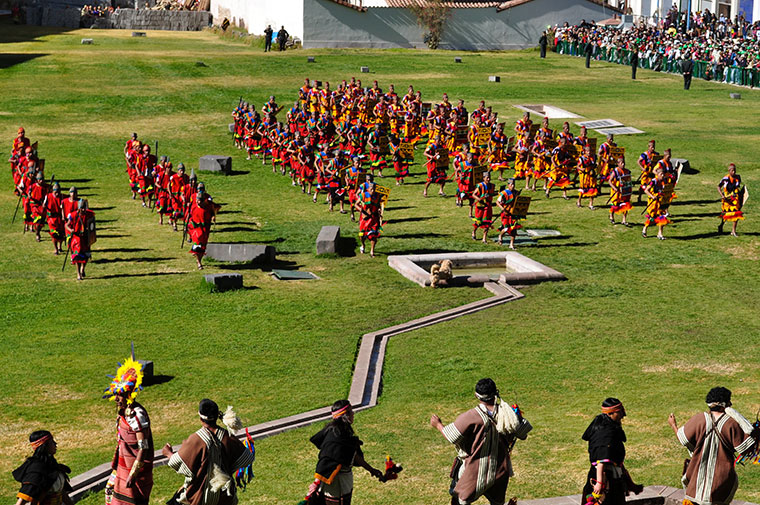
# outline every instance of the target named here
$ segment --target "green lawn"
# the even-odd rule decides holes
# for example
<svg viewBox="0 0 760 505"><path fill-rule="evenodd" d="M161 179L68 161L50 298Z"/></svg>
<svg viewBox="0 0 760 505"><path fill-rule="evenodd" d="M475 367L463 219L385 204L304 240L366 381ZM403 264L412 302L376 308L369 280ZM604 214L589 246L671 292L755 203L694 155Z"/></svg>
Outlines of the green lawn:
<svg viewBox="0 0 760 505"><path fill-rule="evenodd" d="M674 411L681 422L703 407L704 393L717 384L733 389L735 406L749 417L758 407L759 366L760 226L755 212L758 165L760 94L743 88L741 101L728 99L734 88L698 80L684 93L679 77L642 71L633 83L625 66L596 63L587 71L581 59L555 55L539 61L536 52L459 53L418 51L321 50L266 54L208 33L149 32L147 38L131 38L129 32L84 30L68 32L0 25L0 135L6 152L21 124L47 161L46 175L80 187L99 219L99 236L86 282L77 282L71 265L64 273L48 239L39 244L10 221L16 203L7 174L0 198L0 306L4 339L0 340L0 497L10 501L17 489L9 474L28 452L26 437L34 429L49 428L59 441L59 458L78 473L110 459L114 442L114 405L100 399L107 378L134 340L139 358L153 359L163 382L146 388L140 398L152 414L155 444L178 443L196 428L195 408L203 396L235 407L248 425L326 405L347 395L358 338L364 333L489 296L479 289L424 290L387 267L386 255L425 251L496 250L469 239L470 221L452 198L421 197L422 166L415 165L407 185L392 191L378 257L316 258L313 243L321 225L339 224L344 236L355 236L358 226L305 197L280 176L233 149L226 125L241 94L259 106L271 93L288 105L305 77L337 83L354 75L403 92L410 83L430 101L447 92L453 101L463 97L471 109L483 98L510 123L522 115L512 104L550 103L592 119L611 118L646 131L645 135L618 137L632 167L650 137L699 171L682 179L666 242L641 238L639 229L608 225L606 210L588 211L558 197L535 196L527 227L559 229L564 235L520 251L566 274L568 281L525 288L526 298L474 315L400 336L390 340L379 406L357 415L356 428L374 465L389 453L406 468L398 481L383 486L357 473L356 503L446 503L447 475L454 452L427 422L434 411L447 421L475 404L471 389L479 377L493 376L507 400L518 401L536 430L514 450L515 477L508 492L523 499L578 493L586 475L586 452L580 436L605 396L619 396L627 406L628 466L637 482L676 486L684 455L665 420ZM213 263L206 271L242 270L247 290L209 295L179 235L157 225L157 217L131 200L124 172L123 144L134 130L146 141L159 140L160 153L194 168L202 154L232 154L236 176L200 176L215 199L225 205L210 240L270 243L277 248L280 263L316 272L323 280L281 283L262 270ZM259 441L255 483L240 497L244 503L296 503L306 491L317 455L307 440L316 426ZM719 207L715 185L733 160L752 194L738 238L714 235ZM760 471L741 467L738 499L760 502ZM157 470L153 502L164 503L182 480L165 468ZM640 224L642 207L635 208L630 220ZM487 75L501 75L502 83L487 83ZM360 75L358 67L369 64L372 74Z"/></svg>

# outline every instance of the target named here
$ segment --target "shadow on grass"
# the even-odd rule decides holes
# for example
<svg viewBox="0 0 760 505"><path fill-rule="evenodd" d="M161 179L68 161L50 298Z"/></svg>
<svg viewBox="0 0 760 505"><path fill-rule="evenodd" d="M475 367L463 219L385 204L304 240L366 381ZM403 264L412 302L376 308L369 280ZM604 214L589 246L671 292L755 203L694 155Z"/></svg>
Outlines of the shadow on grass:
<svg viewBox="0 0 760 505"><path fill-rule="evenodd" d="M147 251L150 249L142 248L108 248L106 249L98 249L97 252L99 253L122 252L142 252Z"/></svg>
<svg viewBox="0 0 760 505"><path fill-rule="evenodd" d="M90 211L91 210L94 212L99 211L103 211L115 209L115 206L107 206L105 207L90 207Z"/></svg>
<svg viewBox="0 0 760 505"><path fill-rule="evenodd" d="M92 263L99 264L122 263L120 262L135 263L149 263L170 260L174 258L168 257L149 257L127 258L122 258L118 257L116 258L101 258L93 260L92 259Z"/></svg>
<svg viewBox="0 0 760 505"><path fill-rule="evenodd" d="M254 228L242 226L229 226L225 228L216 228L211 231L217 233L242 232L254 232L258 231Z"/></svg>
<svg viewBox="0 0 760 505"><path fill-rule="evenodd" d="M153 272L149 273L138 273L132 274L128 273L122 274L111 274L98 277L95 277L95 279L105 279L126 278L149 277L157 276L178 275L185 275L185 272Z"/></svg>
<svg viewBox="0 0 760 505"><path fill-rule="evenodd" d="M40 57L47 56L47 54L43 53L0 53L0 69L6 69L14 66Z"/></svg>
<svg viewBox="0 0 760 505"><path fill-rule="evenodd" d="M339 238L339 242L337 247L339 255L342 257L356 257L357 240L354 236L349 236L345 237L343 236Z"/></svg>
<svg viewBox="0 0 760 505"><path fill-rule="evenodd" d="M385 222L388 224L392 224L406 222L417 222L430 220L435 218L432 216L420 216L416 217L411 217L395 219L390 219Z"/></svg>
<svg viewBox="0 0 760 505"><path fill-rule="evenodd" d="M165 375L153 375L151 378L147 378L143 381L143 385L147 386L158 385L166 383L172 380L175 376Z"/></svg>
<svg viewBox="0 0 760 505"><path fill-rule="evenodd" d="M417 207L411 206L394 206L392 207L385 207L385 210L388 211L404 210L409 209L414 209Z"/></svg>
<svg viewBox="0 0 760 505"><path fill-rule="evenodd" d="M471 251L457 250L446 250L439 248L435 249L427 248L419 248L417 249L403 249L387 251L383 251L388 255L410 255L433 254L449 253L453 254L465 252L469 252Z"/></svg>
<svg viewBox="0 0 760 505"><path fill-rule="evenodd" d="M708 204L713 204L717 205L719 203L718 199L694 200L687 200L675 199L671 204L671 206L699 205Z"/></svg>
<svg viewBox="0 0 760 505"><path fill-rule="evenodd" d="M63 185L63 184L76 183L85 183L90 182L94 179L84 178L81 178L77 179L59 179L58 182Z"/></svg>
<svg viewBox="0 0 760 505"><path fill-rule="evenodd" d="M433 232L427 233L409 233L394 235L385 235L386 238L399 239L407 239L428 238L447 237L447 235Z"/></svg>
<svg viewBox="0 0 760 505"><path fill-rule="evenodd" d="M539 243L535 245L529 246L532 248L545 248L568 247L577 247L594 246L600 244L597 242L573 242L569 243L546 244L546 245ZM547 238L541 238L541 241L545 240Z"/></svg>
<svg viewBox="0 0 760 505"><path fill-rule="evenodd" d="M123 238L131 236L132 235L112 234L98 234L97 238Z"/></svg>

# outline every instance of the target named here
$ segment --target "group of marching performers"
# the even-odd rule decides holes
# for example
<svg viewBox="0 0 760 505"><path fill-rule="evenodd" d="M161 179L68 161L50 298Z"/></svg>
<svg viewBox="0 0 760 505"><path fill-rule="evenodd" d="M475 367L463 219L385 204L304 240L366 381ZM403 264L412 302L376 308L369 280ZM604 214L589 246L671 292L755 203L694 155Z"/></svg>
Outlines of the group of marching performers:
<svg viewBox="0 0 760 505"><path fill-rule="evenodd" d="M410 86L406 94L399 98L392 84L384 92L375 80L370 88L363 88L361 81L353 78L331 90L330 83L306 80L284 123L276 118L281 109L273 96L260 108L242 101L234 111L234 145L261 159L263 164L271 163L273 172L289 175L293 184L317 201L319 193L324 193L331 212L337 204L345 214L344 203L347 198L353 220L359 210L361 239L379 237L383 207L380 203L390 190L377 194L378 187L372 180L375 174L381 178L392 162L397 186L404 183L418 143L424 143L426 174L423 196L427 196L429 185L438 186L443 197L445 184L452 179L456 182L456 206L469 202L469 217L473 220L472 239L481 228L483 242L494 225L494 204L500 214L499 243L509 234L511 249L524 214L515 212L521 190L516 189L517 180L525 180L524 190L535 191L540 180L547 199L553 190L562 190L562 196L568 200L568 188L578 188L577 207L582 207L585 198L591 211L605 184L609 187L609 221L616 224L616 214L627 227L632 195L647 196L642 235L646 238L648 226L657 225L659 239L664 240L663 229L670 221L670 204L676 196L674 189L680 174L672 164L670 148L659 154L652 139L647 150L637 159L641 174L635 181L625 163L625 149L617 146L611 133L597 149L597 139L588 137L585 125L575 137L566 121L559 132L552 131L545 116L541 124L533 124L527 111L515 125L511 138L495 112L483 102L470 114L460 99L455 106L444 92L439 104L422 103L422 93ZM744 190L734 166L718 185L722 203L720 233L725 222L733 222L732 235L736 235L736 222L741 219ZM505 170L515 171L498 190L492 180L498 172L498 181L505 181ZM454 174L447 175L451 163Z"/></svg>
<svg viewBox="0 0 760 505"><path fill-rule="evenodd" d="M41 233L46 223L54 248L54 254L59 255L63 250L65 244L70 255L71 263L77 267L77 280L83 280L86 275L86 266L91 256L91 246L95 241L95 217L85 198L79 198L77 187L72 186L67 197L62 196L60 185L52 176L49 182L44 178L45 162L38 157L37 142L32 144L25 134L25 129L20 127L14 140L9 160L15 195L19 197L12 221L14 223L20 208L22 212L23 232L33 232L38 243L42 241Z"/></svg>
<svg viewBox="0 0 760 505"><path fill-rule="evenodd" d="M494 380L485 377L476 383L471 407L446 425L437 414L431 414L430 423L458 453L449 473L451 480L448 490L451 505L469 505L484 497L491 505L505 505L509 480L513 474L512 453L517 440L526 440L533 428L518 405L504 402ZM760 449L760 421L752 423L733 408L731 390L715 386L706 395L706 411L697 413L679 428L674 414L670 414L667 421L679 443L690 452L683 469L684 505L729 505L738 486L735 464L758 464ZM253 477L252 465L255 460L255 442L231 406L223 411L211 399L201 399L197 412L198 429L177 448L167 443L159 450L169 466L184 479L168 505L233 505L238 503L237 488L244 490ZM106 505L149 505L154 482L155 448L149 411L135 400L143 384L143 365L133 355L120 364L103 397L115 401L117 443L104 493ZM351 505L354 489L353 468L362 468L383 483L397 478L403 469L386 456L384 471L369 464L354 428L354 406L344 399L331 404L327 425L309 439L318 451L313 479L305 499L299 505ZM588 444L589 469L583 485L582 505L624 505L629 493L640 494L645 487L634 482L625 464L626 454L623 420L628 413L620 399L609 397L603 403L580 438ZM16 505L71 505L68 467L56 461L57 444L51 432L39 429L28 437L33 454L12 473L19 486Z"/></svg>
<svg viewBox="0 0 760 505"><path fill-rule="evenodd" d="M190 253L194 256L198 269L203 269L202 259L205 253L212 225L220 208L206 190L204 182L199 182L193 169L188 177L184 164L179 162L176 173L172 163L166 155L159 158L151 152L150 145L139 140L136 132L125 144L124 150L130 189L133 199L140 198L143 207L149 208L157 213L159 225L163 225L165 216L174 232L178 231L178 222L183 221L183 230L182 245L187 237L191 243Z"/></svg>

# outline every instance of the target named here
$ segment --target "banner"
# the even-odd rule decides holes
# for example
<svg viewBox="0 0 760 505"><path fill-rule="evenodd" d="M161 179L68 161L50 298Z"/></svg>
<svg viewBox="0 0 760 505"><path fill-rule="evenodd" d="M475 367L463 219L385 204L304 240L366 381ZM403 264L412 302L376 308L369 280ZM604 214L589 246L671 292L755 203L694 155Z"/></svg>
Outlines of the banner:
<svg viewBox="0 0 760 505"><path fill-rule="evenodd" d="M526 217L528 213L529 208L531 201L531 196L517 196L513 205L511 212L512 216L518 219L522 219Z"/></svg>
<svg viewBox="0 0 760 505"><path fill-rule="evenodd" d="M414 161L414 145L410 142L401 142L399 148L399 153L402 158L407 161Z"/></svg>

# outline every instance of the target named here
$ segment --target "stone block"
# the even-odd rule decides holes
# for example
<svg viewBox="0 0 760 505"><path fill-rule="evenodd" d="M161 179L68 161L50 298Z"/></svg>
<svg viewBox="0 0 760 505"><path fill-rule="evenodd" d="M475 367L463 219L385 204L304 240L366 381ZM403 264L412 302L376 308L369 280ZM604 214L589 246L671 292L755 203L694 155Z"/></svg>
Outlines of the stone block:
<svg viewBox="0 0 760 505"><path fill-rule="evenodd" d="M231 162L231 157L227 156L211 155L207 155L200 158L199 163L199 171L223 172L226 176L230 174L232 169Z"/></svg>
<svg viewBox="0 0 760 505"><path fill-rule="evenodd" d="M360 69L362 73L369 73L369 67L365 66L362 66Z"/></svg>
<svg viewBox="0 0 760 505"><path fill-rule="evenodd" d="M84 45L89 45L93 44L93 39L88 38L84 38L81 40L81 44Z"/></svg>
<svg viewBox="0 0 760 505"><path fill-rule="evenodd" d="M488 80L490 81L488 82L500 82L500 76L489 76Z"/></svg>
<svg viewBox="0 0 760 505"><path fill-rule="evenodd" d="M671 160L674 167L677 172L680 168L683 174L695 173L692 170L688 159L676 158Z"/></svg>
<svg viewBox="0 0 760 505"><path fill-rule="evenodd" d="M739 93L730 93L730 98L735 99L741 99L741 94Z"/></svg>
<svg viewBox="0 0 760 505"><path fill-rule="evenodd" d="M144 32L133 31L131 35L133 37L146 37L146 33Z"/></svg>
<svg viewBox="0 0 760 505"><path fill-rule="evenodd" d="M234 133L235 131L235 123L231 123L227 125L230 133Z"/></svg>
<svg viewBox="0 0 760 505"><path fill-rule="evenodd" d="M317 254L334 254L339 252L340 230L340 226L323 226L318 235L316 242L316 250Z"/></svg>
<svg viewBox="0 0 760 505"><path fill-rule="evenodd" d="M258 244L238 244L208 243L206 250L206 255L214 260L228 262L240 262L260 264L270 264L274 262L276 251L273 246Z"/></svg>
<svg viewBox="0 0 760 505"><path fill-rule="evenodd" d="M241 289L243 286L243 276L239 273L220 273L216 274L208 274L204 275L205 281L210 284L214 285L218 291L223 291Z"/></svg>
<svg viewBox="0 0 760 505"><path fill-rule="evenodd" d="M462 63L462 58L460 57L455 57L454 60L455 63Z"/></svg>
<svg viewBox="0 0 760 505"><path fill-rule="evenodd" d="M148 382L153 378L154 374L154 365L153 361L147 360L136 360L141 364L143 368L144 380Z"/></svg>
<svg viewBox="0 0 760 505"><path fill-rule="evenodd" d="M310 63L315 63L315 57L311 56L310 56L308 57L307 58L307 62Z"/></svg>

